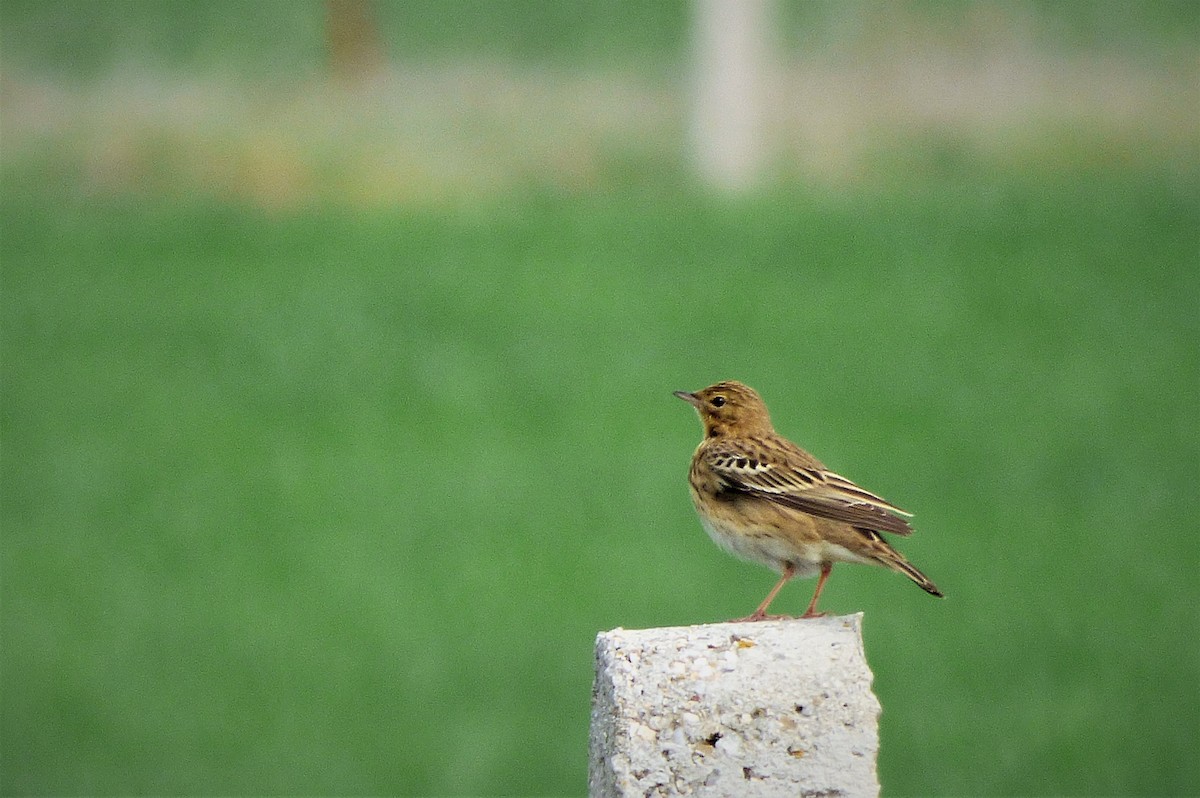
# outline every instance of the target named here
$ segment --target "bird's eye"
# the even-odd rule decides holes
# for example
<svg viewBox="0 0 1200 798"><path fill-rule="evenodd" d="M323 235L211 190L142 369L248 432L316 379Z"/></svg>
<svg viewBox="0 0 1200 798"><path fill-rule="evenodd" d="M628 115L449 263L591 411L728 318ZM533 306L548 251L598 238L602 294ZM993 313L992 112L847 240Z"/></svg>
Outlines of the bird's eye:
<svg viewBox="0 0 1200 798"><path fill-rule="evenodd" d="M716 396L711 400L711 404L715 407L720 407L726 404L726 399L722 396Z"/></svg>

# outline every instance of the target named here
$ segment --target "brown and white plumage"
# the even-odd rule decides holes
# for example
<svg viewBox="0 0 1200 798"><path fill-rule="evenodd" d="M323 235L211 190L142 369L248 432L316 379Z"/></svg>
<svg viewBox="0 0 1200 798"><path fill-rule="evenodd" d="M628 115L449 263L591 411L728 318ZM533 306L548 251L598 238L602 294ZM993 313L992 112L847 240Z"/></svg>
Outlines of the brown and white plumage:
<svg viewBox="0 0 1200 798"><path fill-rule="evenodd" d="M703 525L715 542L732 553L780 571L783 576L750 619L763 619L771 601L790 577L821 574L805 617L815 617L817 601L834 561L882 565L905 575L933 596L943 595L935 585L883 539L881 532L906 536L912 534L906 511L833 472L807 452L774 432L765 404L754 390L740 383L729 380L694 393L676 392L677 396L696 406L706 433L694 455L689 476L692 497Z"/></svg>

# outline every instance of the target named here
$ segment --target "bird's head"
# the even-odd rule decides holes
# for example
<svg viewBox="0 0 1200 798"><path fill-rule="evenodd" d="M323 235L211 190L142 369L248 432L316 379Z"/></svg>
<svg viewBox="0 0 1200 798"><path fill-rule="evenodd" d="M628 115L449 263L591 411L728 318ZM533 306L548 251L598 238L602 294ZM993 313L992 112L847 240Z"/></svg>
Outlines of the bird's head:
<svg viewBox="0 0 1200 798"><path fill-rule="evenodd" d="M674 395L692 404L696 409L704 426L705 437L713 437L723 435L765 434L772 433L773 429L765 403L753 389L737 381L724 381L692 393L677 390Z"/></svg>

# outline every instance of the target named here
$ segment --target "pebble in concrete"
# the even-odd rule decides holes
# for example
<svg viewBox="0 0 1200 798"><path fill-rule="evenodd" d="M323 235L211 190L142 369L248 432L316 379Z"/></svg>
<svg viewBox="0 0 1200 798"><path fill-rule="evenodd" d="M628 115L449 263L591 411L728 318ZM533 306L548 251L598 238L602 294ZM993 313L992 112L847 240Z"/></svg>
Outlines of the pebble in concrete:
<svg viewBox="0 0 1200 798"><path fill-rule="evenodd" d="M675 796L806 796L810 798L879 795L876 765L880 705L871 690L872 675L865 660L861 634L861 614L840 617L631 630L617 629L597 635L596 676L593 688L588 791L592 798Z"/></svg>

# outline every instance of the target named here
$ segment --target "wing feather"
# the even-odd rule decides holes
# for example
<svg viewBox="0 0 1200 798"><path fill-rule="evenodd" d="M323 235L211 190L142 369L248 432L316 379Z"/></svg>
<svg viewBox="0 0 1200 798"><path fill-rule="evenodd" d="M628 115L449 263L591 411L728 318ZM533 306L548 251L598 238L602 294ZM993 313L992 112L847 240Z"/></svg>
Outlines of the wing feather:
<svg viewBox="0 0 1200 798"><path fill-rule="evenodd" d="M744 441L716 444L703 454L708 465L728 489L753 495L808 514L865 528L904 536L911 534L912 528L902 516L910 514L880 497L858 486L848 479L826 469L817 461L802 450L774 451L771 447Z"/></svg>

